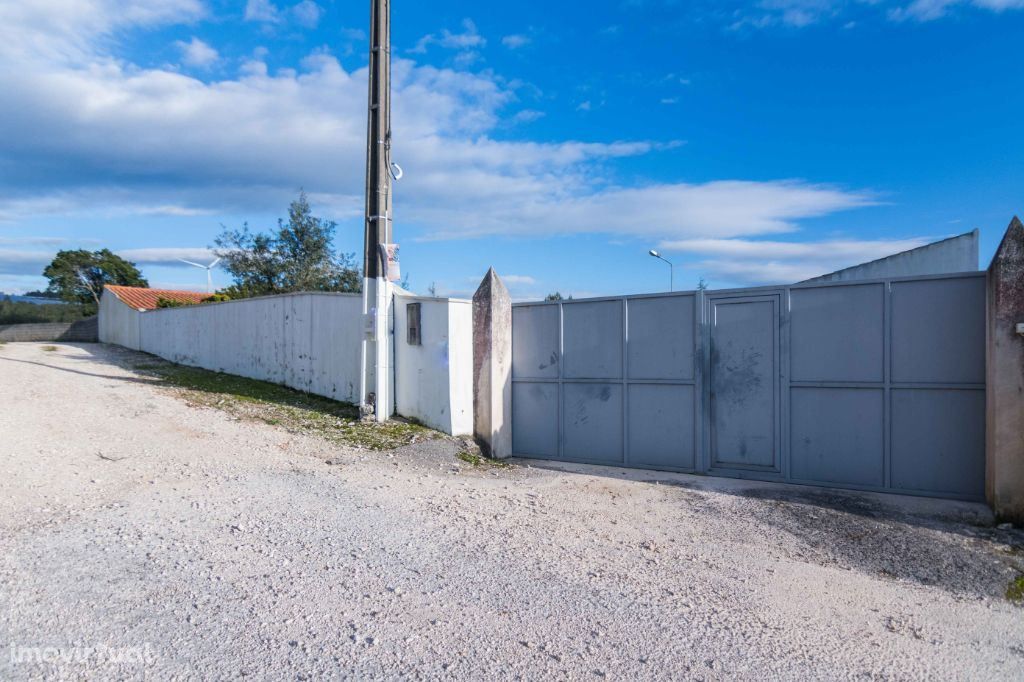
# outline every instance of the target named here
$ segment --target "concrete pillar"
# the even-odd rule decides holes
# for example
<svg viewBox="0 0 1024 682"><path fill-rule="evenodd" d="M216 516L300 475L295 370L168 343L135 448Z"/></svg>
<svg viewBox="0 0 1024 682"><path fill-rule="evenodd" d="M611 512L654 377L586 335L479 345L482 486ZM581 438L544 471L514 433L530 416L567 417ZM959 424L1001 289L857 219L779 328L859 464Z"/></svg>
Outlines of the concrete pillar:
<svg viewBox="0 0 1024 682"><path fill-rule="evenodd" d="M1012 221L988 269L987 288L987 349L986 482L986 495L998 519L1024 526L1024 335L1018 332L1018 324L1024 324L1024 226L1016 216Z"/></svg>
<svg viewBox="0 0 1024 682"><path fill-rule="evenodd" d="M491 267L473 297L473 380L474 434L486 454L495 458L504 458L512 455L511 411L512 310L509 292Z"/></svg>

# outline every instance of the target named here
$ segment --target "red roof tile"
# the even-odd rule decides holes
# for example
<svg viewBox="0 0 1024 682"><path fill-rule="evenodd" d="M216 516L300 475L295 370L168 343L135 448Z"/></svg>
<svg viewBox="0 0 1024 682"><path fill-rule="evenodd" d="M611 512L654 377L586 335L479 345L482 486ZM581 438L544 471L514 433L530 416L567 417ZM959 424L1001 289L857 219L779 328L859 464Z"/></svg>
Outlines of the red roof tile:
<svg viewBox="0 0 1024 682"><path fill-rule="evenodd" d="M157 308L159 299L164 299L191 304L199 303L210 295L209 294L190 291L168 290L133 287L110 285L106 285L104 289L109 291L130 307L142 310L152 310Z"/></svg>

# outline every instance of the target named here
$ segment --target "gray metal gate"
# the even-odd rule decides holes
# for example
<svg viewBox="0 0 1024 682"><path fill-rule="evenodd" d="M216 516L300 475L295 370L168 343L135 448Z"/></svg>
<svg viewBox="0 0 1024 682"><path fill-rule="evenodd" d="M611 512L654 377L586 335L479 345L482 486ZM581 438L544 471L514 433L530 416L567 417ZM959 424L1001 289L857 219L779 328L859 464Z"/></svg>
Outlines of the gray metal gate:
<svg viewBox="0 0 1024 682"><path fill-rule="evenodd" d="M984 483L985 361L985 299L984 272L941 276L517 304L513 309L513 450L520 456L967 499L982 499Z"/></svg>

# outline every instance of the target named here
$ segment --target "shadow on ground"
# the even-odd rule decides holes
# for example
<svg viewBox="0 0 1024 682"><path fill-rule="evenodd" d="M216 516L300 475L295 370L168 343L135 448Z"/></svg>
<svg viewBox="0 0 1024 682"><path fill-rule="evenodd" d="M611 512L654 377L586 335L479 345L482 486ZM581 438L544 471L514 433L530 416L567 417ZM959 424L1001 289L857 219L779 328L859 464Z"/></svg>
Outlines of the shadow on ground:
<svg viewBox="0 0 1024 682"><path fill-rule="evenodd" d="M355 405L264 381L172 363L147 353L101 344L61 344L62 348L74 348L82 352L74 354L55 352L55 362L0 357L0 361L25 363L107 380L137 383L176 390L189 404L220 409L237 418L262 422L294 432L320 436L334 443L372 450L388 450L442 435L416 423L396 419L381 424L361 421L359 411ZM129 370L132 375L95 373L65 366L69 362L86 363L90 366L103 365Z"/></svg>
<svg viewBox="0 0 1024 682"><path fill-rule="evenodd" d="M824 566L840 567L873 576L934 586L965 598L1004 597L1009 583L1024 572L1024 532L994 527L991 513L984 505L964 502L731 479L587 465L528 460L533 468L626 480L684 489L705 498L693 508L702 516L713 515L714 522L751 524L755 533L771 536L765 526L787 533L798 541L792 559ZM712 495L729 495L733 503L714 504Z"/></svg>

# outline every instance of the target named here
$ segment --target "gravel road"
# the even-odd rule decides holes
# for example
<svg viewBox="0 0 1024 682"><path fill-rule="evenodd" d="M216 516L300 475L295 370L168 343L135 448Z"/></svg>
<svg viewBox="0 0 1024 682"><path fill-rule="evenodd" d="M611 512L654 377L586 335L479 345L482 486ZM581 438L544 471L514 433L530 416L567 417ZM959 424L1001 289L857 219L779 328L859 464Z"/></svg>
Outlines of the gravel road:
<svg viewBox="0 0 1024 682"><path fill-rule="evenodd" d="M513 467L471 466L455 458L458 444L440 439L385 453L344 448L266 424L237 420L217 409L194 407L133 371L131 352L98 345L0 345L0 648L0 678L324 678L491 678L810 679L871 678L1024 679L1024 610L1005 599L1006 586L1024 569L1024 534L993 528L984 506L603 468L519 462Z"/></svg>

